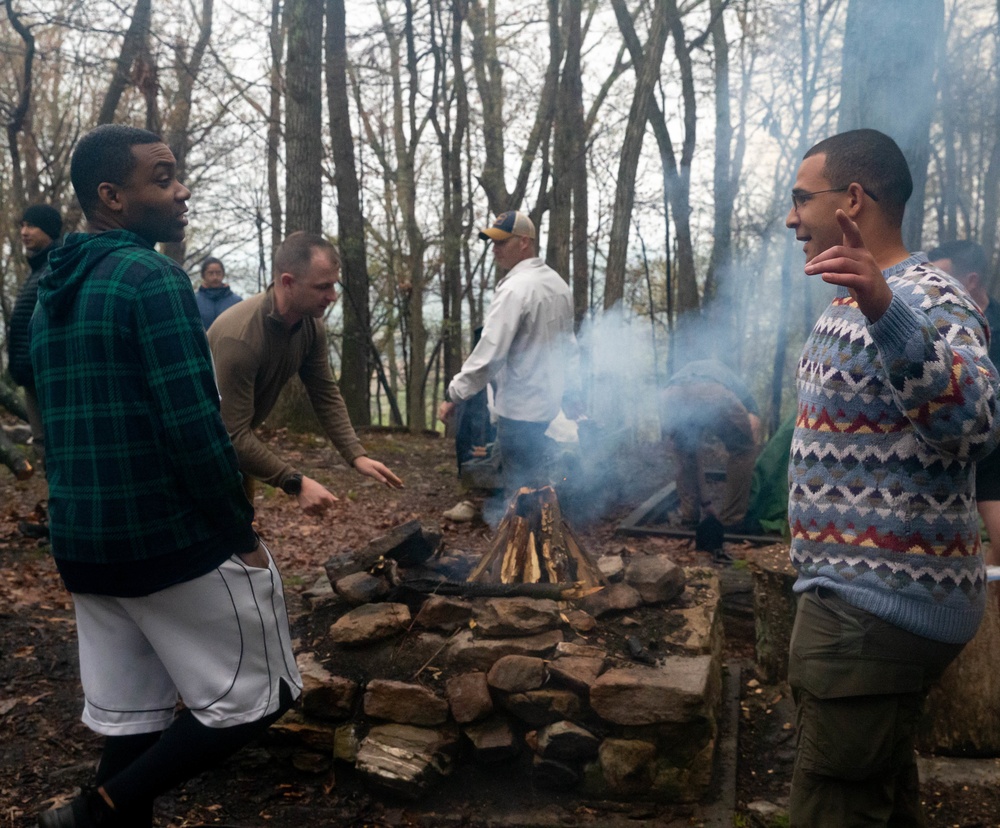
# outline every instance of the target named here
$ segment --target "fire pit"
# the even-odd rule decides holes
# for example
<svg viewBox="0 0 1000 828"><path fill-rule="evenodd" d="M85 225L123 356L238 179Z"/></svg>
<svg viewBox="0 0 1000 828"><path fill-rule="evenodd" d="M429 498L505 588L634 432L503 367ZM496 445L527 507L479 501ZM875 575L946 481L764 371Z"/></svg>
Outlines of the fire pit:
<svg viewBox="0 0 1000 828"><path fill-rule="evenodd" d="M302 709L283 718L277 729L295 738L314 765L337 760L351 763L370 785L413 800L449 775L455 761L466 761L495 777L500 772L541 789L575 789L583 797L693 802L702 796L710 782L721 686L721 625L718 581L710 569L683 569L662 555L610 554L592 560L563 518L553 490L521 491L512 503L487 554L480 556L440 548L438 535L412 522L359 550L346 550L325 565L331 586L313 597L315 614L330 622L328 633L311 640L299 659L305 683Z"/></svg>

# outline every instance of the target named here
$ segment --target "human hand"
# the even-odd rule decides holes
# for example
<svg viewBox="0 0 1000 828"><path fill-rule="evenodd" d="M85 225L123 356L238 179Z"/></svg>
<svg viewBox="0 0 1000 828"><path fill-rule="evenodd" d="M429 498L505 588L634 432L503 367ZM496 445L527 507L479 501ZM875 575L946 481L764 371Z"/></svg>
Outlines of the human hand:
<svg viewBox="0 0 1000 828"><path fill-rule="evenodd" d="M843 233L843 243L829 248L806 263L805 272L810 275L820 274L824 282L845 286L869 322L876 322L887 311L893 295L876 261L866 247L857 224L842 210L837 209L836 217Z"/></svg>
<svg viewBox="0 0 1000 828"><path fill-rule="evenodd" d="M442 422L449 423L453 415L456 403L448 401L442 401L439 406L438 413L438 417Z"/></svg>
<svg viewBox="0 0 1000 828"><path fill-rule="evenodd" d="M303 476L301 489L297 497L298 504L305 514L315 516L322 516L338 499L323 486L313 479Z"/></svg>
<svg viewBox="0 0 1000 828"><path fill-rule="evenodd" d="M382 483L391 488L398 489L403 488L403 481L399 478L386 466L382 463L366 456L361 456L356 458L353 464L355 469L361 474L372 478Z"/></svg>
<svg viewBox="0 0 1000 828"><path fill-rule="evenodd" d="M265 569L269 569L269 558L265 546L258 541L257 545L253 551L246 553L240 553L239 556L243 563L250 567Z"/></svg>

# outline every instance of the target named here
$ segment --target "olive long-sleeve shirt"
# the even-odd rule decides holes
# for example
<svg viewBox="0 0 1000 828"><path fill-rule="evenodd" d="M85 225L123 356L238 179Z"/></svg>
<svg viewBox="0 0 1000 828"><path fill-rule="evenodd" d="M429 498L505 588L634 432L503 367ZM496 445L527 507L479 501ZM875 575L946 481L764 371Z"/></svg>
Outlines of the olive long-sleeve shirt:
<svg viewBox="0 0 1000 828"><path fill-rule="evenodd" d="M301 378L322 427L334 446L349 465L366 453L351 424L347 410L330 368L325 331L320 320L308 317L289 329L276 312L273 287L264 292L245 300L227 310L216 319L208 333L221 397L221 413L238 456L241 472L274 486L280 486L296 471L293 466L273 453L253 432L272 410L284 385L296 373Z"/></svg>

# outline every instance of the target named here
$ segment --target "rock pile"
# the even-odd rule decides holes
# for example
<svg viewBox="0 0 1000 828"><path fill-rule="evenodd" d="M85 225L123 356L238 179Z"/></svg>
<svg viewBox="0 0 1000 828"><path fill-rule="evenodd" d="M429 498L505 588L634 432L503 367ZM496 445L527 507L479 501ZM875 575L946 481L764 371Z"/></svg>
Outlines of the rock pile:
<svg viewBox="0 0 1000 828"><path fill-rule="evenodd" d="M682 569L661 555L598 562L617 584L575 602L526 597L461 597L410 593L384 575L350 572L343 575L330 565L333 592L324 600L339 613L323 645L298 656L305 684L301 711L288 714L277 726L316 753L350 763L375 787L417 800L459 761L481 764L492 775L505 766L512 775L527 772L536 788L574 789L595 798L695 801L710 783L721 688L721 622L718 580L710 570Z"/></svg>

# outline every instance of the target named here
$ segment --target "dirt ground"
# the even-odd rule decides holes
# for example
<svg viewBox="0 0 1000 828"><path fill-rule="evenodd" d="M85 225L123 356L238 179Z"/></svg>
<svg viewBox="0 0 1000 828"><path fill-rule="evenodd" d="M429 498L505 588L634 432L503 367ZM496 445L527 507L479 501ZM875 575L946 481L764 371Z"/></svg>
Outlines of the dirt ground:
<svg viewBox="0 0 1000 828"><path fill-rule="evenodd" d="M78 721L81 703L72 607L44 543L24 537L18 522L36 520L45 482L37 478L19 484L5 468L0 468L0 811L0 828L35 826L35 814L70 795L91 776L101 742ZM659 809L637 804L610 806L510 789L499 775L484 787L474 787L460 772L428 801L414 807L373 797L343 767L296 767L294 752L271 737L245 750L224 765L157 801L157 826L361 826L608 825L621 820L634 825L704 825L698 808ZM256 502L259 525L282 569L293 622L293 635L305 643L316 637L321 620L312 618L301 596L320 576L323 562L343 549L357 547L407 519L440 524L447 545L469 551L484 551L492 533L482 522L457 524L441 519L441 513L461 499L482 500L460 491L449 441L381 432L363 437L371 455L386 462L405 479L406 489L392 493L348 471L322 441L279 433L271 436L279 449L341 498L333 514L321 519L303 517L287 496L264 488ZM742 672L738 743L737 806L733 826L781 826L793 751L792 710L786 688L760 686L752 670L752 623L727 623L727 658L750 665ZM710 564L709 557L694 551L686 541L615 538L613 529L626 512L664 483L662 454L646 450L626 459L617 508L592 526L577 528L591 553L652 546L683 564ZM974 786L924 786L930 826L1000 826L1000 791ZM515 811L534 814L527 822L510 815Z"/></svg>

